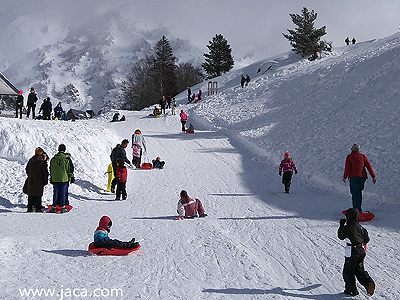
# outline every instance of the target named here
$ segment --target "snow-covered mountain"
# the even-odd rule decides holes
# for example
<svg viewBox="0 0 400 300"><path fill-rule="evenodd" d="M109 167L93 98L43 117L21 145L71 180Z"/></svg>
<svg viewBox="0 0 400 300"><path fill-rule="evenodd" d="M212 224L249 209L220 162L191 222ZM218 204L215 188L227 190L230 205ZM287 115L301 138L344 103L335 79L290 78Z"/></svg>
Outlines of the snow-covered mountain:
<svg viewBox="0 0 400 300"><path fill-rule="evenodd" d="M77 16L73 16L73 20L78 20L76 24L68 24L65 16L58 22L49 22L45 20L37 20L33 13L15 20L3 28L0 32L2 40L18 35L26 42L21 42L16 45L5 44L2 65L14 61L3 72L17 88L27 93L30 87L34 86L40 99L50 96L54 103L61 101L66 109L70 108L91 109L98 111L103 107L113 107L118 100L117 96L122 82L135 62L154 46L157 41L164 35L168 38L178 61L190 62L198 66L202 61L202 51L188 41L171 36L167 27L162 24L146 25L141 21L135 20L132 14L132 5L126 4L120 4L111 9L103 7L104 11L93 13L87 20L83 15L80 21ZM30 41L30 31L35 38L42 35L47 44L42 45L39 41ZM6 61L5 54L15 50L18 49L17 54L8 56L13 58ZM26 45L33 50L25 50Z"/></svg>
<svg viewBox="0 0 400 300"><path fill-rule="evenodd" d="M186 92L178 95L178 110L183 109L195 127L195 134L183 134L178 116L169 111L161 118L150 118L151 107L138 112L118 111L126 116L126 122L109 122L114 112L107 112L93 119L73 122L0 118L0 222L3 226L0 238L0 289L4 299L25 299L35 291L38 299L100 298L113 299L342 299L344 287L342 272L344 260L344 243L336 237L342 210L352 206L349 186L341 181L346 157L353 143L360 143L362 153L367 155L376 173L377 184L367 180L363 196L363 209L377 214L373 221L364 224L370 235L365 264L377 287L373 299L400 299L400 263L398 245L399 235L396 159L399 154L399 115L400 33L392 36L337 49L312 62L296 57L291 53L269 58L212 80L218 84L218 94L208 95L208 81L191 88L203 90L204 100L195 104L186 104ZM60 143L64 143L74 162L76 182L70 185L70 200L74 208L69 214L25 213L27 198L22 192L26 163L39 145L52 157ZM147 146L146 162L158 156L167 163L163 170L128 170L127 201L114 201L115 196L105 191L110 150L124 138L129 138L137 127L144 133ZM110 237L124 240L137 239L143 248L128 257L99 257L90 255L86 250L102 215L108 215L114 221ZM183 189L203 202L208 218L193 220L175 220L178 194ZM284 151L289 151L300 172L293 177L290 195L286 195L277 169ZM53 186L46 185L42 204L51 204ZM248 86L240 88L240 77L248 73L252 79ZM360 295L356 299L369 299L363 287L358 285Z"/></svg>

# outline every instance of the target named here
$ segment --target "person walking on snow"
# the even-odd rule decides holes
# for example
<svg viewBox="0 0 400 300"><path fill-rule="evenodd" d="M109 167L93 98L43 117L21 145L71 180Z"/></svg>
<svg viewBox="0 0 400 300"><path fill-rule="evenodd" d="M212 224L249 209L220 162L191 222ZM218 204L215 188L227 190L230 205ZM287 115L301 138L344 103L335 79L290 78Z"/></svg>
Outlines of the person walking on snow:
<svg viewBox="0 0 400 300"><path fill-rule="evenodd" d="M283 169L283 173L282 182L285 186L285 193L289 193L289 191L291 183L291 179L293 174L293 170L294 170L296 175L298 173L296 165L290 157L290 154L287 152L284 153L284 158L281 162L279 166L279 174L281 177Z"/></svg>
<svg viewBox="0 0 400 300"><path fill-rule="evenodd" d="M186 113L182 110L181 109L180 116L182 127L182 132L185 132L186 130L185 125L187 121L188 118Z"/></svg>
<svg viewBox="0 0 400 300"><path fill-rule="evenodd" d="M367 230L359 224L360 212L355 208L349 208L345 215L347 219L340 219L340 226L338 230L338 238L341 240L346 240L347 245L345 249L345 262L343 270L343 277L345 284L345 289L344 294L352 296L355 296L359 294L357 290L355 278L358 280L361 285L365 287L368 295L373 296L375 289L375 283L364 268L364 259L366 255L366 245L370 240Z"/></svg>
<svg viewBox="0 0 400 300"><path fill-rule="evenodd" d="M376 183L375 173L368 159L364 154L360 153L360 144L354 144L351 149L353 152L346 157L345 168L343 177L343 181L345 184L348 177L350 181L350 191L352 195L352 200L353 208L357 208L362 213L361 205L362 207L362 193L367 177L368 177L365 169L367 169L371 176L374 184Z"/></svg>

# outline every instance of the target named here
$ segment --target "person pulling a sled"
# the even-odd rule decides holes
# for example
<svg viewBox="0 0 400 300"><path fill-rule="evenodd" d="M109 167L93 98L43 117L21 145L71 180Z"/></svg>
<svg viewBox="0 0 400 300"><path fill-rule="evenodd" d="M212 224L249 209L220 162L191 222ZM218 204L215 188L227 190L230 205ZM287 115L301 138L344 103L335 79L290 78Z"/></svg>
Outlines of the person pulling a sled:
<svg viewBox="0 0 400 300"><path fill-rule="evenodd" d="M348 219L340 219L340 226L338 230L338 238L341 240L346 240L347 245L345 249L345 262L343 270L343 277L345 284L345 289L344 294L352 296L355 296L359 294L357 290L355 278L363 285L370 296L374 295L375 287L375 283L364 268L364 259L366 255L366 246L364 247L370 240L367 230L359 224L360 212L355 208L351 208L347 210L345 217Z"/></svg>
<svg viewBox="0 0 400 300"><path fill-rule="evenodd" d="M366 168L372 177L372 181L375 185L376 180L374 171L368 159L365 155L360 153L360 144L354 144L351 149L353 152L346 157L345 168L343 178L343 182L346 183L346 179L349 178L350 184L350 191L352 195L352 200L353 208L357 208L361 213L362 211L361 207L362 203L362 193L367 177Z"/></svg>
<svg viewBox="0 0 400 300"><path fill-rule="evenodd" d="M182 190L180 194L180 199L177 206L177 211L179 215L179 219L194 217L198 215L200 217L206 217L205 211L201 202L199 199L194 199L190 198L185 190Z"/></svg>
<svg viewBox="0 0 400 300"><path fill-rule="evenodd" d="M139 242L135 242L135 238L133 238L128 242L123 242L119 240L115 239L110 239L108 235L109 232L112 225L112 223L111 219L107 216L103 216L99 221L99 225L96 230L94 234L94 244L96 248L105 248L110 249L115 247L124 248L135 248L139 246Z"/></svg>
<svg viewBox="0 0 400 300"><path fill-rule="evenodd" d="M289 193L291 183L291 179L293 174L293 170L294 170L296 175L298 173L296 165L290 157L290 154L287 152L284 153L284 158L281 162L279 168L279 175L282 176L282 169L283 171L282 183L285 185L285 193Z"/></svg>

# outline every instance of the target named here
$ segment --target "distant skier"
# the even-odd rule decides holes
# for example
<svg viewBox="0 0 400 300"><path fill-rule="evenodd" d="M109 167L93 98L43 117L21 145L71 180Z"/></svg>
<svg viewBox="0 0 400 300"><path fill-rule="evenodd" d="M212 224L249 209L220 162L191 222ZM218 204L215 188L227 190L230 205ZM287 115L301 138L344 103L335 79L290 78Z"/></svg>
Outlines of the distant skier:
<svg viewBox="0 0 400 300"><path fill-rule="evenodd" d="M349 37L348 36L345 40L346 45L349 45L350 43Z"/></svg>
<svg viewBox="0 0 400 300"><path fill-rule="evenodd" d="M352 43L353 44L357 43L356 42L356 40L353 36Z"/></svg>
<svg viewBox="0 0 400 300"><path fill-rule="evenodd" d="M42 110L43 115L43 119L46 120L50 120L51 118L52 104L50 100L50 97L48 97L44 99L42 104L41 105L39 112L39 114Z"/></svg>
<svg viewBox="0 0 400 300"><path fill-rule="evenodd" d="M282 176L282 169L283 171L282 183L285 185L285 193L289 193L291 183L291 179L293 174L293 169L297 175L298 171L296 165L290 157L290 154L287 152L284 153L284 158L281 162L279 168L279 175Z"/></svg>
<svg viewBox="0 0 400 300"><path fill-rule="evenodd" d="M352 197L353 208L357 208L362 213L361 205L362 207L362 193L367 177L368 177L365 169L367 169L371 176L374 184L376 183L375 173L368 159L365 155L360 153L360 144L355 144L351 147L352 153L346 157L345 168L343 177L343 181L345 184L348 177L350 180L350 190Z"/></svg>
<svg viewBox="0 0 400 300"><path fill-rule="evenodd" d="M346 215L347 220L342 218L340 221L340 226L338 230L338 238L342 240L346 240L347 245L345 249L345 262L343 270L343 278L345 282L345 289L344 294L352 296L355 296L359 294L357 290L355 278L357 278L361 285L363 285L367 291L368 295L373 296L375 289L375 284L373 280L369 275L367 271L364 270L364 260L366 253L364 246L370 241L367 230L359 224L360 212L355 208L351 208L347 210Z"/></svg>
<svg viewBox="0 0 400 300"><path fill-rule="evenodd" d="M61 102L60 101L54 109L54 118L58 120L60 120L64 110L63 110Z"/></svg>

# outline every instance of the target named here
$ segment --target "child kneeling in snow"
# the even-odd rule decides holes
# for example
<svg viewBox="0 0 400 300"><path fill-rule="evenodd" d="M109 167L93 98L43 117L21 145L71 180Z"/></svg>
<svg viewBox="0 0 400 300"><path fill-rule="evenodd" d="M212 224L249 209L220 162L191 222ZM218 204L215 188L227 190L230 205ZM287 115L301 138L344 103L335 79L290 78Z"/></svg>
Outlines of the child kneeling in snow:
<svg viewBox="0 0 400 300"><path fill-rule="evenodd" d="M94 234L94 244L96 248L105 248L110 249L115 247L124 248L135 248L139 246L139 242L135 242L135 238L132 238L132 240L128 242L123 242L116 239L109 239L108 234L112 225L112 223L111 219L107 216L103 216L100 220L99 222L99 226L96 230Z"/></svg>
<svg viewBox="0 0 400 300"><path fill-rule="evenodd" d="M180 194L180 200L178 201L177 210L180 219L194 217L198 214L200 218L201 217L206 217L205 211L201 202L198 198L194 200L190 198L185 190L182 190Z"/></svg>

